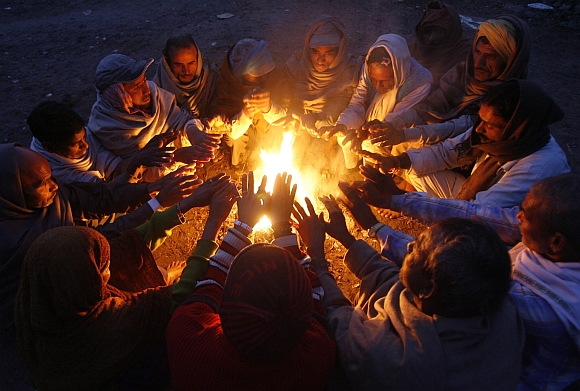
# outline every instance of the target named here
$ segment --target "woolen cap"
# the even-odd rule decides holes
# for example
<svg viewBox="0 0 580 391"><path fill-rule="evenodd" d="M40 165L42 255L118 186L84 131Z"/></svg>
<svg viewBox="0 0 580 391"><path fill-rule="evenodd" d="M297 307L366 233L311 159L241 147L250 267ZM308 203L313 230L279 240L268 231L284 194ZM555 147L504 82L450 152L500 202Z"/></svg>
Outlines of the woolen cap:
<svg viewBox="0 0 580 391"><path fill-rule="evenodd" d="M247 247L236 256L229 271L223 292L220 315L224 335L233 347L246 356L260 360L277 360L289 354L300 341L309 326L313 309L311 283L303 267L288 250L274 245L259 243Z"/></svg>
<svg viewBox="0 0 580 391"><path fill-rule="evenodd" d="M102 59L99 63L96 70L95 83L96 86L99 91L104 91L106 88L115 83L129 83L136 80L143 75L150 65L154 62L153 58L145 60L134 60L133 58L120 54L111 54Z"/></svg>

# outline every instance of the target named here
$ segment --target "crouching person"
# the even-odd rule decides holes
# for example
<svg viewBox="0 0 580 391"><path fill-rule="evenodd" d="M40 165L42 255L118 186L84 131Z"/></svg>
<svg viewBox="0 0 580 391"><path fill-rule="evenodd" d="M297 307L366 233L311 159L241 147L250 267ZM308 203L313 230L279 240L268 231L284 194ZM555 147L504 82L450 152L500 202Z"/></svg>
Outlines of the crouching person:
<svg viewBox="0 0 580 391"><path fill-rule="evenodd" d="M508 297L511 270L510 258L504 245L492 229L480 222L462 219L447 219L433 225L410 244L401 269L388 259L382 258L378 252L364 241L355 239L348 231L341 211L334 198L323 198L330 215L330 224L317 216L310 204L309 215L298 207L296 214L300 226L299 231L305 242L312 260L311 268L318 274L325 292L323 303L343 368L353 390L514 390L518 382L524 339L523 325L514 305ZM324 231L349 248L344 261L353 273L363 281L354 307L342 293L328 269L324 254Z"/></svg>
<svg viewBox="0 0 580 391"><path fill-rule="evenodd" d="M193 294L175 313L170 322L167 333L167 338L173 390L323 390L335 365L335 344L325 328L324 313L320 303L323 293L317 277L309 268L309 258L300 251L289 221L296 187L290 191L290 178L278 175L272 195L268 215L274 229L274 244L254 243L248 238L253 227L265 213L260 194L254 193L253 175L251 171L242 181L242 196L238 198L238 219L229 230L218 251L210 260L208 272L199 282ZM264 180L257 193L266 186Z"/></svg>

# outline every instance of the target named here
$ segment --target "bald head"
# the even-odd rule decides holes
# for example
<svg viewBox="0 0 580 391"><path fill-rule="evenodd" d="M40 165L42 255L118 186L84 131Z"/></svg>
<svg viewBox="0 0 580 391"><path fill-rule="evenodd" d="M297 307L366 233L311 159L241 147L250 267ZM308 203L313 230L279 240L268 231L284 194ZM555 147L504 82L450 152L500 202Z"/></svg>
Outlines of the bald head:
<svg viewBox="0 0 580 391"><path fill-rule="evenodd" d="M19 170L20 180L27 209L40 209L48 206L53 202L58 186L51 176L52 172L48 161L40 154L27 148L18 145L15 149L15 156Z"/></svg>

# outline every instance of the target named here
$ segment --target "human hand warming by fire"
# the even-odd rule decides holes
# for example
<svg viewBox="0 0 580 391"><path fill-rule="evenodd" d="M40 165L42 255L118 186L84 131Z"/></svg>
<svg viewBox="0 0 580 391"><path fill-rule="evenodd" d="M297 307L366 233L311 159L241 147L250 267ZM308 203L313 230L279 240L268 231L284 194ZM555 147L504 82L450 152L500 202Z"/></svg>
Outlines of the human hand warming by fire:
<svg viewBox="0 0 580 391"><path fill-rule="evenodd" d="M336 199L331 195L327 196L322 196L318 198L324 205L328 212L329 216L329 221L325 223L325 231L332 237L341 243L347 249L356 241L355 237L349 232L344 215Z"/></svg>
<svg viewBox="0 0 580 391"><path fill-rule="evenodd" d="M243 174L242 178L241 195L237 197L238 211L238 220L243 223L253 228L257 223L266 213L266 206L263 202L263 196L267 182L267 177L263 175L261 183L257 191L254 193L254 175L253 171L249 171L247 174Z"/></svg>
<svg viewBox="0 0 580 391"><path fill-rule="evenodd" d="M189 175L181 176L177 175L166 182L155 197L161 206L165 208L176 204L193 193L203 182L195 175Z"/></svg>
<svg viewBox="0 0 580 391"><path fill-rule="evenodd" d="M302 206L298 202L294 201L294 207L292 214L297 223L296 228L306 247L308 255L312 258L324 258L325 256L324 250L325 234L326 234L325 223L323 213L317 215L313 205L309 198L306 196L305 201L308 211L307 213Z"/></svg>
<svg viewBox="0 0 580 391"><path fill-rule="evenodd" d="M361 166L360 169L361 175L366 179L364 180L372 183L385 198L394 195L404 194L405 192L398 187L394 181L392 176L388 174L383 173L377 169L369 165L365 165ZM390 198L388 203L390 206Z"/></svg>
<svg viewBox="0 0 580 391"><path fill-rule="evenodd" d="M345 205L351 213L354 219L360 227L366 230L370 228L378 222L377 218L373 214L369 206L361 196L361 193L355 184L344 182L339 182L339 187L344 196L342 199Z"/></svg>
<svg viewBox="0 0 580 391"><path fill-rule="evenodd" d="M194 207L201 207L210 205L213 196L217 192L231 184L230 179L231 177L222 172L205 181L196 189L194 193L181 202L181 207L184 212Z"/></svg>
<svg viewBox="0 0 580 391"><path fill-rule="evenodd" d="M318 136L318 137L323 138L327 140L337 134L346 135L348 135L348 131L347 127L343 124L336 124L338 125L330 126L324 126L317 130L316 132Z"/></svg>
<svg viewBox="0 0 580 391"><path fill-rule="evenodd" d="M211 118L205 118L201 120L204 127L204 132L211 134L218 134L222 135L227 134L231 134L231 120L223 115L219 114Z"/></svg>
<svg viewBox="0 0 580 391"><path fill-rule="evenodd" d="M217 190L211 195L209 214L201 238L213 241L215 242L220 228L229 215L238 195L238 192L235 183L229 181L228 177L222 176L218 181L210 182L213 186L217 186ZM186 199L181 203L181 207L186 213L184 206ZM217 177L214 177L204 183L207 183L215 178ZM227 181L223 178L228 178Z"/></svg>
<svg viewBox="0 0 580 391"><path fill-rule="evenodd" d="M244 110L246 110L249 117L253 117L258 112L266 113L270 111L271 106L270 91L256 87L255 86L248 94L244 96L243 100L244 106Z"/></svg>
<svg viewBox="0 0 580 391"><path fill-rule="evenodd" d="M131 174L135 174L138 169L143 166L146 167L158 167L171 162L174 157L175 147L166 147L167 144L175 140L178 136L173 132L168 132L154 136L144 147L131 158L127 169Z"/></svg>
<svg viewBox="0 0 580 391"><path fill-rule="evenodd" d="M272 225L275 237L282 236L277 234L287 234L292 233L290 229L291 225L290 217L292 212L294 200L297 188L296 184L292 185L292 176L285 172L276 176L271 198L267 201L267 215Z"/></svg>
<svg viewBox="0 0 580 391"><path fill-rule="evenodd" d="M195 146L200 146L212 151L218 148L222 134L210 134L200 130L200 126L202 129L205 125L200 121L196 119L187 122L185 126L185 130L188 138L191 144Z"/></svg>
<svg viewBox="0 0 580 391"><path fill-rule="evenodd" d="M192 164L196 162L208 162L215 157L213 149L207 148L203 146L195 145L194 146L178 148L174 153L174 157L176 161L181 162L187 164Z"/></svg>

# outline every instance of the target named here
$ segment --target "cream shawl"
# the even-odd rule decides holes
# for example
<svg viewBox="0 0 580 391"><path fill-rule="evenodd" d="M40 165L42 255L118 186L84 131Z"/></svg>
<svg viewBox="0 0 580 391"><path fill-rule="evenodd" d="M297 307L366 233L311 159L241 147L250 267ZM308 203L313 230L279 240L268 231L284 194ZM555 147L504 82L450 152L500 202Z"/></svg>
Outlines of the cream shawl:
<svg viewBox="0 0 580 391"><path fill-rule="evenodd" d="M174 131L182 132L187 121L194 118L184 110L179 108L176 103L175 95L159 87L155 83L148 81L151 92L151 116L147 117L139 113L131 114L120 111L104 98L101 93L97 93L97 100L93 106L86 130L91 132L102 144L107 149L124 158L130 157L145 146L154 136L162 133ZM176 146L181 146L181 142L186 143L185 135L183 140L176 140Z"/></svg>

